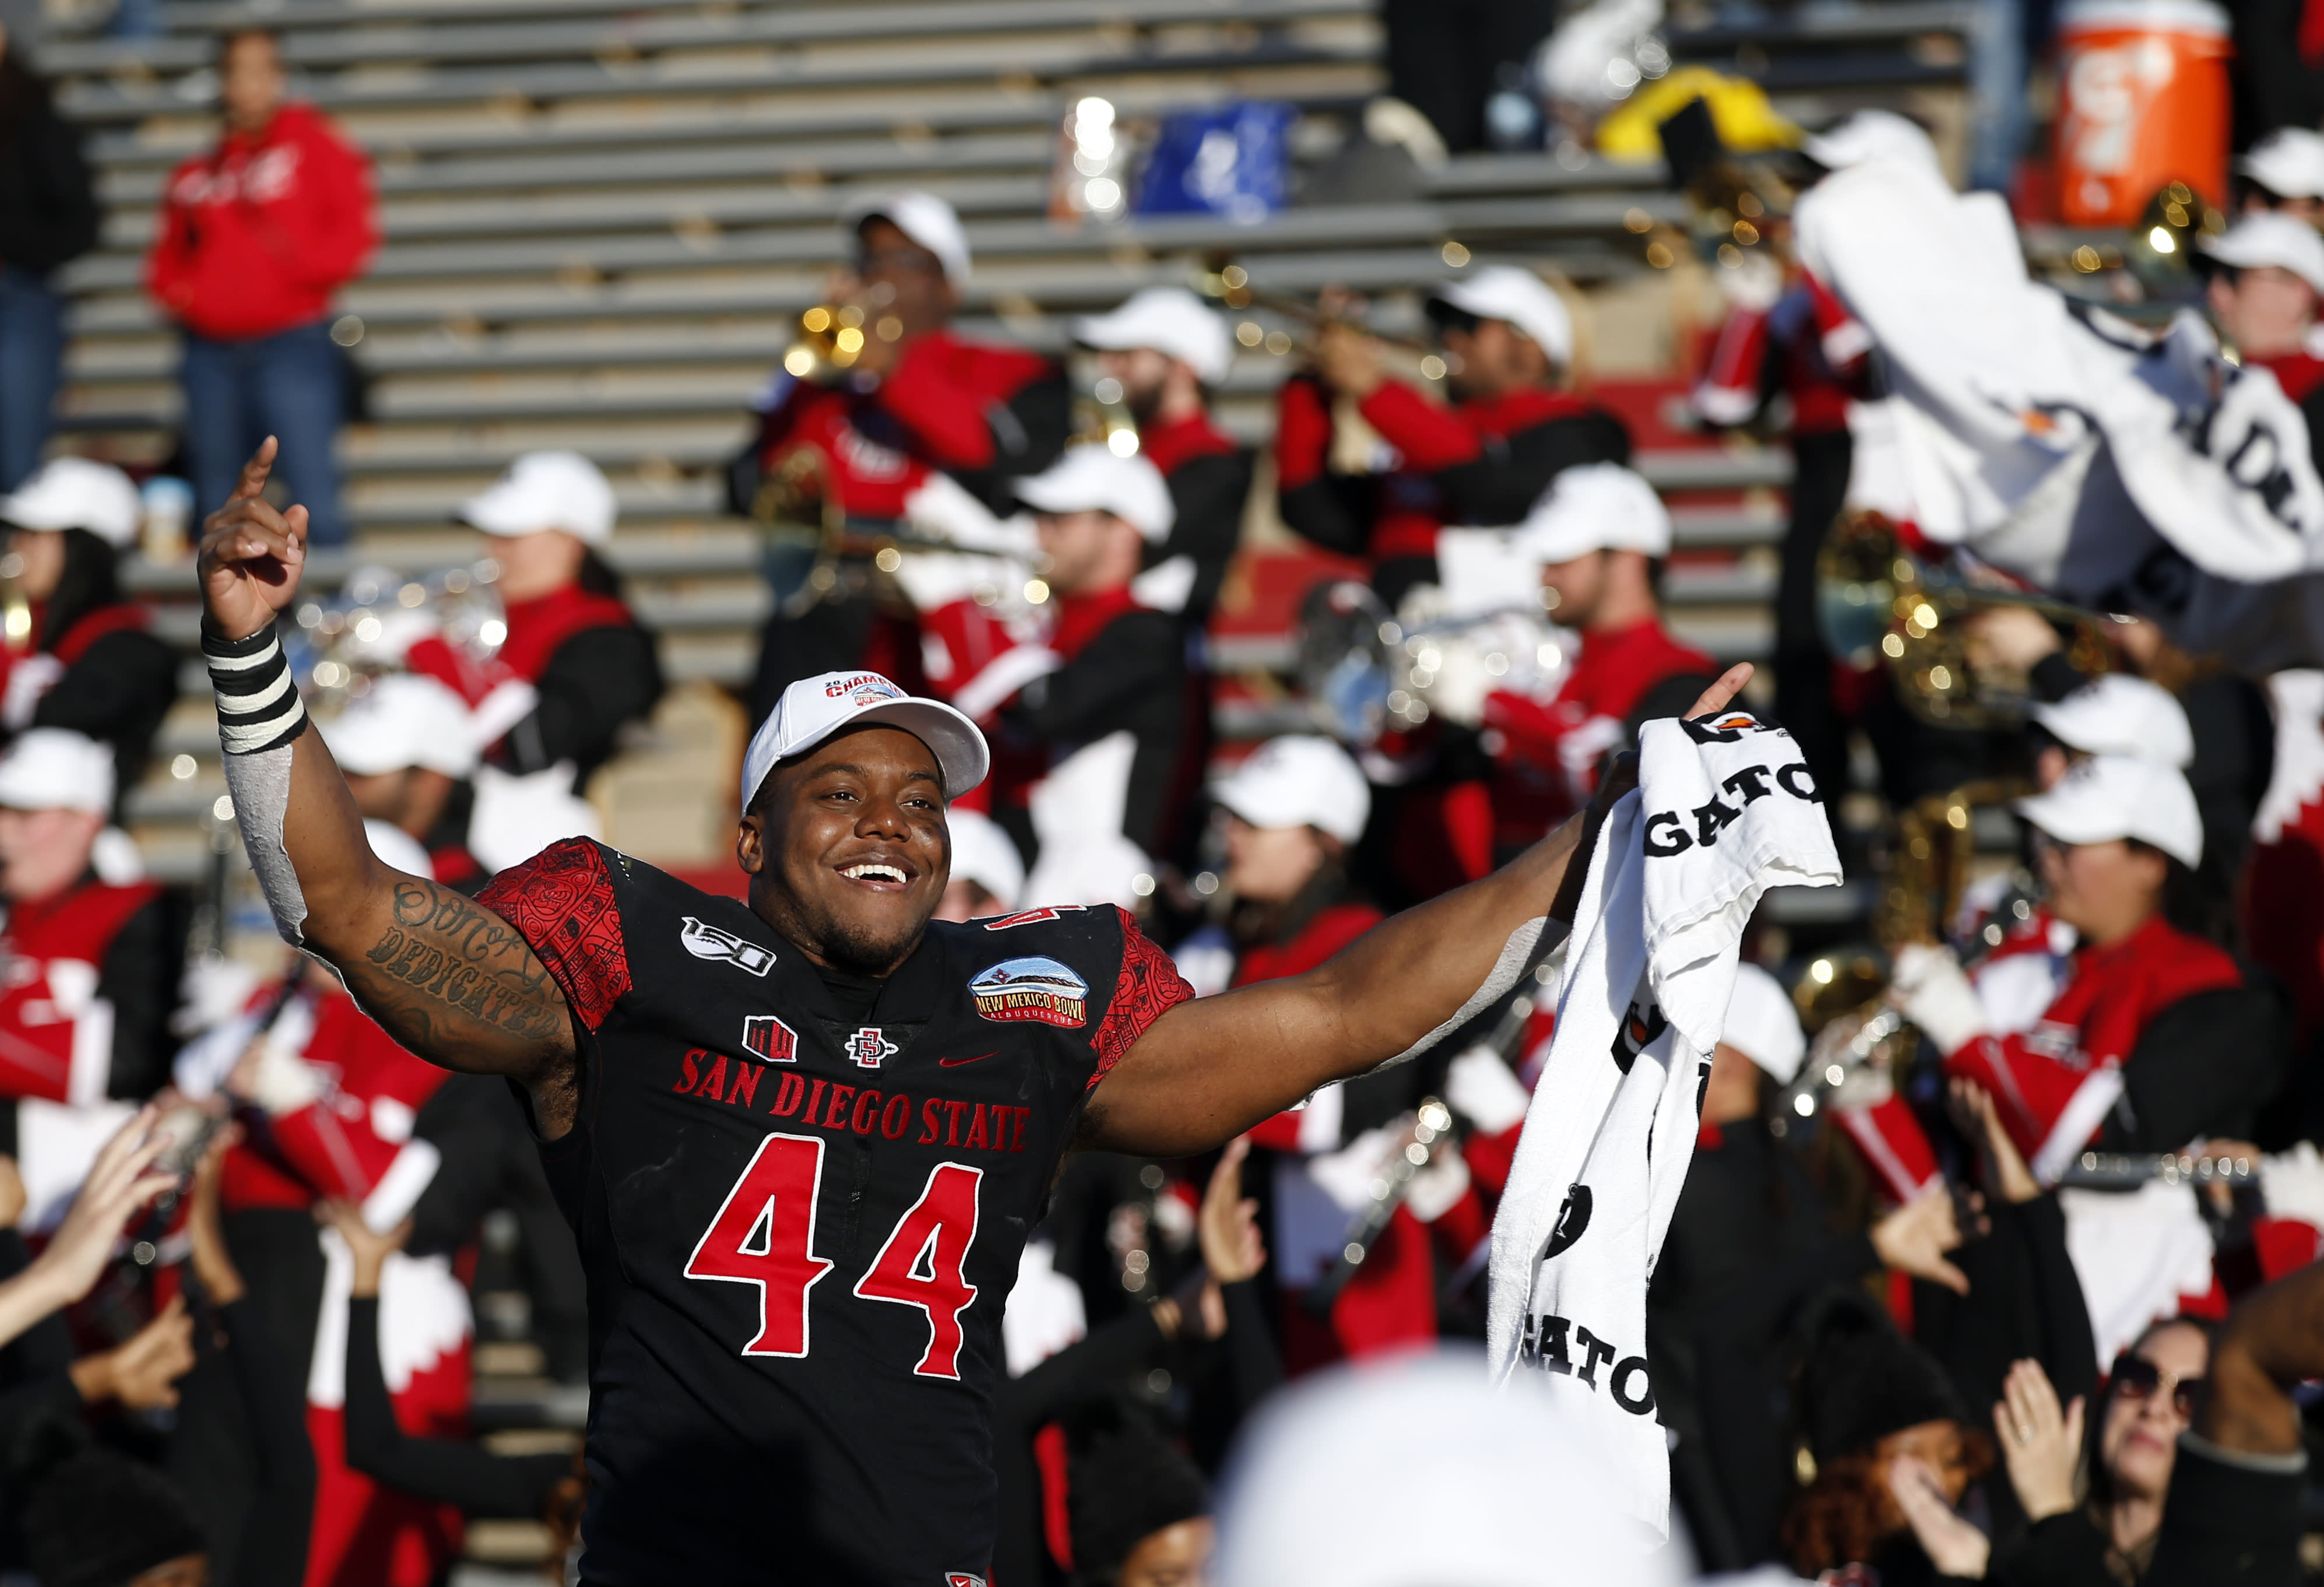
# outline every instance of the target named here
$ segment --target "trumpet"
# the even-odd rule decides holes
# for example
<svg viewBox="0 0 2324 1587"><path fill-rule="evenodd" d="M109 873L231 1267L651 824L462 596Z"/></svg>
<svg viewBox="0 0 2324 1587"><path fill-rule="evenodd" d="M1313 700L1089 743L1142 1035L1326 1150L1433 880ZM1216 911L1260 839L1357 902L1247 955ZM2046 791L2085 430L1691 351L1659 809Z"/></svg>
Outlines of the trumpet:
<svg viewBox="0 0 2324 1587"><path fill-rule="evenodd" d="M1305 297L1253 287L1247 270L1236 263L1218 263L1198 273L1194 283L1198 294L1229 309L1262 309L1292 318L1316 331L1332 324L1346 324L1384 345L1419 355L1425 364L1443 362L1433 345L1423 337L1378 331L1360 318L1333 310ZM1237 328L1238 339L1246 346L1268 346L1270 352L1289 352L1291 339L1283 332L1273 333L1284 339L1277 344L1253 325ZM1429 378L1441 378L1441 366Z"/></svg>
<svg viewBox="0 0 2324 1587"><path fill-rule="evenodd" d="M21 552L12 550L0 557L0 643L8 650L21 653L30 649L33 641L32 606L21 583L25 561Z"/></svg>
<svg viewBox="0 0 2324 1587"><path fill-rule="evenodd" d="M817 303L802 312L794 338L782 357L782 368L795 378L818 384L831 384L852 370L862 355L870 337L893 343L903 335L903 321L894 314L880 312L884 305L875 303L871 309L855 303Z"/></svg>
<svg viewBox="0 0 2324 1587"><path fill-rule="evenodd" d="M1859 669L1884 660L1904 705L1924 722L1977 731L2021 724L2032 702L2025 672L1974 656L1971 646L1973 620L1983 612L2006 605L2031 609L2070 634L2069 659L2085 677L2113 669L2115 659L2103 632L2107 618L2044 595L1978 585L1924 563L1905 548L1893 522L1877 512L1852 512L1836 521L1819 556L1817 578L1817 618L1827 645L1836 657Z"/></svg>

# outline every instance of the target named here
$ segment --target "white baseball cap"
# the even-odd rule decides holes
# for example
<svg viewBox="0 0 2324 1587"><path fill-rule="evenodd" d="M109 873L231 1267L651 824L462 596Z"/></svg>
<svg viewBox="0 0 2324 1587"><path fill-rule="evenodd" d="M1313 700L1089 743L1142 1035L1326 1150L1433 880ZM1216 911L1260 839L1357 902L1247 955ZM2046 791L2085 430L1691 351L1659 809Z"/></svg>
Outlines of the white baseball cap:
<svg viewBox="0 0 2324 1587"><path fill-rule="evenodd" d="M2267 134L2235 161L2235 170L2278 198L2324 198L2324 134L2304 127L2284 127Z"/></svg>
<svg viewBox="0 0 2324 1587"><path fill-rule="evenodd" d="M1211 794L1216 803L1254 826L1267 828L1313 826L1349 844L1360 839L1370 813L1370 789L1360 769L1342 747L1329 739L1310 735L1284 735L1267 741L1229 774L1213 784Z"/></svg>
<svg viewBox="0 0 2324 1587"><path fill-rule="evenodd" d="M1600 549L1637 550L1655 558L1669 553L1674 534L1669 513L1654 488L1637 473L1613 462L1572 465L1558 473L1517 529L1526 550L1544 564L1563 563Z"/></svg>
<svg viewBox="0 0 2324 1587"><path fill-rule="evenodd" d="M471 715L462 697L438 678L417 674L390 674L374 679L368 689L329 720L317 719L326 744L343 770L357 775L370 775L422 767L458 780L474 773L479 756Z"/></svg>
<svg viewBox="0 0 2324 1587"><path fill-rule="evenodd" d="M888 724L918 737L936 756L947 799L957 798L982 782L989 768L989 752L982 734L967 716L945 703L910 696L884 676L868 671L840 671L801 679L788 685L773 711L753 734L745 753L741 788L742 807L747 810L770 771L780 761L804 752L850 726Z"/></svg>
<svg viewBox="0 0 2324 1587"><path fill-rule="evenodd" d="M1222 1587L1411 1587L1423 1582L1473 1587L1562 1587L1618 1582L1629 1587L1675 1587L1682 1576L1669 1549L1652 1550L1601 1445L1579 1413L1560 1407L1545 1387L1546 1374L1521 1368L1499 1383L1480 1352L1450 1348L1342 1365L1301 1379L1261 1407L1224 1473L1212 1580ZM1599 1366L1597 1391L1643 1394L1648 1384L1639 1367L1609 1361ZM1425 1458L1383 1462L1382 1449L1406 1446L1418 1428L1427 1429Z"/></svg>
<svg viewBox="0 0 2324 1587"><path fill-rule="evenodd" d="M2223 235L2198 236L2196 247L2220 263L2235 268L2280 267L2299 277L2320 295L2324 295L2324 238L2307 222L2277 212L2264 211L2243 215Z"/></svg>
<svg viewBox="0 0 2324 1587"><path fill-rule="evenodd" d="M434 863L422 844L400 828L383 820L370 817L364 822L367 841L374 855L392 869L428 880L435 879Z"/></svg>
<svg viewBox="0 0 2324 1587"><path fill-rule="evenodd" d="M25 810L71 808L103 815L110 810L115 789L115 762L112 747L75 732L54 728L34 728L21 734L0 757L0 807Z"/></svg>
<svg viewBox="0 0 2324 1587"><path fill-rule="evenodd" d="M1920 124L1890 110L1867 109L1857 113L1803 140L1802 152L1828 171L1838 171L1881 159L1916 162L1939 171L1942 165L1932 140Z"/></svg>
<svg viewBox="0 0 2324 1587"><path fill-rule="evenodd" d="M1433 298L1475 317L1508 322L1536 342L1557 365L1572 363L1574 341L1571 313L1559 295L1531 271L1507 265L1481 266L1468 276L1439 285L1432 293Z"/></svg>
<svg viewBox="0 0 2324 1587"><path fill-rule="evenodd" d="M1026 873L1022 857L1014 842L999 825L982 813L966 809L954 809L947 812L946 821L952 843L951 878L973 883L995 899L1003 909L1016 909L1025 888Z"/></svg>
<svg viewBox="0 0 2324 1587"><path fill-rule="evenodd" d="M1773 975L1756 964L1739 961L1720 1040L1740 1051L1778 1084L1789 1084L1797 1074L1806 1050L1806 1040L1794 1001Z"/></svg>
<svg viewBox="0 0 2324 1587"><path fill-rule="evenodd" d="M1167 540L1175 521L1175 504L1160 471L1143 456L1119 457L1103 444L1089 443L1069 447L1059 460L1042 474L1015 482L1015 494L1036 512L1059 513L1094 510L1107 511L1131 525L1150 544Z"/></svg>
<svg viewBox="0 0 2324 1587"><path fill-rule="evenodd" d="M2094 755L2075 763L2049 791L2016 800L2014 808L2035 827L2061 844L2077 844L2126 839L2145 843L2193 868L2201 862L2203 834L2198 805L2185 778L2176 768L2120 755Z"/></svg>
<svg viewBox="0 0 2324 1587"><path fill-rule="evenodd" d="M1204 384L1215 386L1225 379L1233 359L1233 339L1225 321L1192 291L1179 287L1157 287L1139 291L1110 313L1079 318L1073 323L1073 337L1084 346L1100 350L1124 351L1149 347L1186 364Z"/></svg>
<svg viewBox="0 0 2324 1587"><path fill-rule="evenodd" d="M2059 700L2034 706L2030 714L2035 722L2070 749L2094 754L2113 754L2157 762L2184 770L2192 763L2194 752L2190 725L2183 706L2171 693L2153 682L2126 674L2107 673L2081 685Z"/></svg>
<svg viewBox="0 0 2324 1587"><path fill-rule="evenodd" d="M492 487L466 503L458 513L466 522L493 536L514 537L548 530L561 531L593 547L604 548L612 540L618 510L613 490L598 467L576 451L545 450L525 453L515 459Z"/></svg>
<svg viewBox="0 0 2324 1587"><path fill-rule="evenodd" d="M852 247L864 222L877 217L890 222L911 241L937 257L950 286L964 289L971 279L972 257L965 232L955 210L947 201L923 191L905 190L859 198L848 204L842 212L841 224Z"/></svg>
<svg viewBox="0 0 2324 1587"><path fill-rule="evenodd" d="M119 550L136 540L142 521L143 503L136 488L123 471L111 466L76 457L59 457L45 464L13 493L0 499L0 521L20 528L42 531L85 530Z"/></svg>

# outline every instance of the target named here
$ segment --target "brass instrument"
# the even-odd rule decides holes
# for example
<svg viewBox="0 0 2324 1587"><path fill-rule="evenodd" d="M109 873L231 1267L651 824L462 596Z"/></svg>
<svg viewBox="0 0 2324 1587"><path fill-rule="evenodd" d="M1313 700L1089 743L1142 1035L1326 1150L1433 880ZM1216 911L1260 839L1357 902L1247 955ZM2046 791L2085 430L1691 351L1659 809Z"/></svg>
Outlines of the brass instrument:
<svg viewBox="0 0 2324 1587"><path fill-rule="evenodd" d="M1335 1301L1360 1267L1410 1193L1412 1179L1443 1150L1457 1144L1452 1137L1452 1116L1443 1103L1433 1096L1425 1098L1405 1123L1399 1150L1376 1174L1370 1187L1372 1199L1354 1214L1347 1228L1343 1249L1333 1266L1302 1298L1311 1315L1327 1318Z"/></svg>
<svg viewBox="0 0 2324 1587"><path fill-rule="evenodd" d="M2041 595L1983 585L1919 560L1904 544L1893 522L1877 512L1852 512L1837 520L1818 558L1818 623L1832 655L1858 669L1884 660L1904 703L1923 722L1979 731L2021 724L2032 700L2024 672L1973 656L1971 629L1979 613L2005 605L2030 609L2069 632L2069 658L2085 677L2114 669L2101 615Z"/></svg>
<svg viewBox="0 0 2324 1587"><path fill-rule="evenodd" d="M33 641L31 603L21 584L24 563L22 553L11 550L0 558L0 641L8 650L21 652L30 648Z"/></svg>
<svg viewBox="0 0 2324 1587"><path fill-rule="evenodd" d="M831 384L845 374L860 359L871 337L888 342L898 341L904 332L901 319L884 310L893 289L881 282L869 289L870 306L850 302L816 303L802 312L795 337L781 360L783 369L796 378L816 384Z"/></svg>
<svg viewBox="0 0 2324 1587"><path fill-rule="evenodd" d="M290 641L291 669L318 716L327 718L367 690L374 677L404 669L403 656L421 626L481 668L495 658L507 638L506 611L496 588L498 567L488 559L409 579L383 567L359 568L350 575L336 601L304 601L295 612L296 631Z"/></svg>
<svg viewBox="0 0 2324 1587"><path fill-rule="evenodd" d="M1214 263L1197 274L1193 284L1198 294L1229 309L1263 309L1296 320L1315 330L1331 324L1347 324L1382 344L1419 355L1425 364L1442 359L1432 344L1423 337L1378 331L1361 319L1331 310L1314 301L1295 294L1262 290L1251 285L1247 269L1232 263ZM1290 337L1279 331L1280 344L1265 337L1250 340L1250 332L1238 328L1238 339L1245 346L1268 346L1270 351L1280 353L1290 351ZM1429 378L1441 378L1441 367Z"/></svg>
<svg viewBox="0 0 2324 1587"><path fill-rule="evenodd" d="M1925 797L1898 815L1882 869L1883 880L1873 914L1878 948L1840 949L1814 959L1794 990L1794 1001L1811 1041L1802 1069L1781 1098L1777 1124L1812 1117L1821 1108L1876 1101L1910 1063L1916 1041L1914 1029L1886 1000L1889 981L1888 955L1907 944L1940 944L1969 882L1976 855L1975 813L1978 807L2001 805L2033 791L2030 784L2014 779L1989 779Z"/></svg>

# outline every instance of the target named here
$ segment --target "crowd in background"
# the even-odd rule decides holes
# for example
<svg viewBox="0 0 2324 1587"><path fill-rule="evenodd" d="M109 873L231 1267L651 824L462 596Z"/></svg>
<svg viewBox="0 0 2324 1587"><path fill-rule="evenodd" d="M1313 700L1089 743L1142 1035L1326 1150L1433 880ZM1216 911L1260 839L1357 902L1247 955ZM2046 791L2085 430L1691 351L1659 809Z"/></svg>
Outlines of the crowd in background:
<svg viewBox="0 0 2324 1587"><path fill-rule="evenodd" d="M1797 466L1763 711L1794 734L1832 807L1861 780L1893 812L1978 779L2019 779L2011 848L1886 968L1903 1045L1862 1066L1819 1046L1835 965L1759 922L1703 1093L1695 1159L1649 1293L1649 1361L1682 1535L1702 1567L1854 1582L2165 1582L2207 1579L2197 1547L2276 1524L2180 1472L2183 1448L2297 1487L2299 1444L2239 1441L2222 1405L2283 1422L2289 1385L2324 1367L2308 1324L2323 1237L2324 684L2230 676L2135 621L2110 624L2098 653L2026 606L1981 619L1976 642L2031 680L2024 721L1975 733L1915 718L1872 671L1838 664L1815 628L1815 560L1849 472L1847 407L1879 378L1842 309L1803 275L1733 310L1692 394L1702 427L1761 423L1781 398ZM872 670L959 706L992 741L994 775L951 810L953 919L1093 902L1130 908L1204 993L1313 969L1392 910L1475 880L1580 810L1646 719L1679 715L1720 669L1666 623L1659 592L1674 531L1619 419L1579 387L1570 303L1533 271L1492 264L1422 285L1434 378L1413 373L1338 300L1278 397L1266 467L1213 411L1235 348L1231 322L1190 291L1152 289L1073 326L1077 358L1130 444L1084 438L1066 364L954 328L972 250L944 200L904 191L850 208L832 262L866 329L844 367L777 371L727 479L735 512L834 534L768 621L747 705L754 721L798 678ZM535 1335L553 1377L578 1380L588 1352L578 1264L511 1094L407 1055L313 962L243 972L193 929L196 900L147 878L118 818L177 692L177 659L123 585L151 504L124 472L50 447L64 332L54 270L93 245L97 213L78 143L16 51L0 50L0 509L12 538L0 737L0 1566L64 1582L426 1583L451 1568L464 1517L542 1519L569 1546L582 1490L571 1452L508 1453L470 1439L471 1286L487 1214L513 1217ZM1332 1397L1271 1396L1331 1368L1482 1337L1487 1241L1555 1020L1556 959L1425 1059L1321 1093L1202 1161L1071 1158L1005 1305L1009 1380L993 1407L1001 1584L1294 1581L1530 1581L1543 1550L1594 1548L1587 1450L1425 1361ZM496 566L489 640L437 595L306 681L382 860L464 890L595 820L582 792L663 693L658 653L612 570L615 494L585 457L530 452L458 514ZM267 436L318 547L347 540L332 455L348 387L331 303L379 245L367 161L318 112L287 97L279 45L259 31L220 42L221 136L169 178L145 281L183 338L180 475L212 510ZM2303 405L2323 403L2324 134L2278 131L2240 166L2241 217L2205 254L2205 304L2222 334ZM1260 479L1291 531L1361 571L1312 593L1308 634L1355 634L1314 673L1318 727L1230 753L1215 742L1205 635ZM1486 141L1480 59L1519 60L1554 20L1524 6L1389 7L1410 97L1457 148ZM1438 706L1411 713L1368 671L1341 697L1329 666L1391 631L1459 632L1476 589L1520 609L1521 645L1465 681L1425 657L1397 679ZM1871 112L1809 140L1804 181L1925 135ZM1231 1448L1276 1404L1245 1461L1215 1562L1213 1502Z"/></svg>

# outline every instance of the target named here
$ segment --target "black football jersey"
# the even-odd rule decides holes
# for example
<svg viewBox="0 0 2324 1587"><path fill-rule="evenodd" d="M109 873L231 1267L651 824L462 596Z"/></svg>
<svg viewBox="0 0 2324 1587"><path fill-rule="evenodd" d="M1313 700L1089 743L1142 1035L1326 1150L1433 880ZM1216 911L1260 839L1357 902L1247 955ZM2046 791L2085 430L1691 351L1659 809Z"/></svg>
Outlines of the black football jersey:
<svg viewBox="0 0 2324 1587"><path fill-rule="evenodd" d="M844 1018L813 964L740 902L702 892L601 844L575 839L499 876L481 899L523 934L567 995L579 1031L584 1080L576 1128L541 1149L588 1267L591 1369L583 1578L613 1587L692 1583L878 1582L883 1587L965 1587L986 1575L995 1526L989 1422L1005 1301L1084 1095L1153 1020L1192 991L1118 909L1045 909L963 925L934 924L862 1019Z"/></svg>

